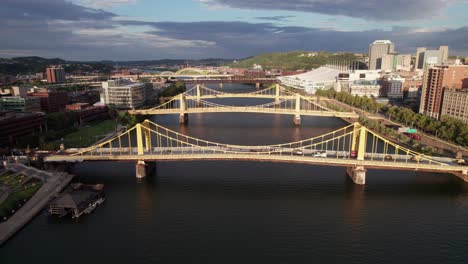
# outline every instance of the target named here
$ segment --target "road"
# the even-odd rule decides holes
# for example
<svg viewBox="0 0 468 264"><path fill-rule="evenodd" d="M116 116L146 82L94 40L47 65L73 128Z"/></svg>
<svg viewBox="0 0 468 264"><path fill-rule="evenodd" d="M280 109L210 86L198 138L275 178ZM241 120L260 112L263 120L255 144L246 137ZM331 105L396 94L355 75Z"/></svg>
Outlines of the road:
<svg viewBox="0 0 468 264"><path fill-rule="evenodd" d="M418 132L423 136L420 143L435 148L441 149L447 152L456 153L459 149L463 154L464 156L468 156L468 149L464 148L452 143L433 136L420 131ZM389 119L384 115L379 113L375 114L364 111L364 110L353 107L338 101L335 99L331 99L327 102L331 102L350 111L354 111L360 115L364 115L366 117L370 119L383 120L386 124L390 125L399 126L406 126L406 125L393 121Z"/></svg>

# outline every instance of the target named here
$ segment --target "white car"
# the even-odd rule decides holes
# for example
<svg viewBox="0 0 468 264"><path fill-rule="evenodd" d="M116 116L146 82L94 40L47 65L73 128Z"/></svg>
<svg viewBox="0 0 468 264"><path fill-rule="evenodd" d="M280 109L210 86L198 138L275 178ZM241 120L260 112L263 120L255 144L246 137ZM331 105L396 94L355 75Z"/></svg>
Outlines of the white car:
<svg viewBox="0 0 468 264"><path fill-rule="evenodd" d="M304 154L302 150L298 149L295 149L293 152L294 155L303 155Z"/></svg>
<svg viewBox="0 0 468 264"><path fill-rule="evenodd" d="M327 153L325 152L315 152L313 155L313 157L327 158Z"/></svg>

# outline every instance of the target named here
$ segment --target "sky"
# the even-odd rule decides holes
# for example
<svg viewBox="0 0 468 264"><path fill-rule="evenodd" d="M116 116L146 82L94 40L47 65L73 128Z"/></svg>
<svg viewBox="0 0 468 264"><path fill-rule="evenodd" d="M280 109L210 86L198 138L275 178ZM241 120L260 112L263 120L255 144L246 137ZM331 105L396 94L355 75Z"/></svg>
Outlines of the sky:
<svg viewBox="0 0 468 264"><path fill-rule="evenodd" d="M367 53L370 42L379 39L388 39L395 43L397 51L403 53L415 53L417 47L435 48L441 45L449 45L451 55L468 56L468 0L180 0L0 0L0 57L37 56L50 58L57 57L70 60L129 60L221 58L232 59L243 58L267 52L282 52L295 50Z"/></svg>

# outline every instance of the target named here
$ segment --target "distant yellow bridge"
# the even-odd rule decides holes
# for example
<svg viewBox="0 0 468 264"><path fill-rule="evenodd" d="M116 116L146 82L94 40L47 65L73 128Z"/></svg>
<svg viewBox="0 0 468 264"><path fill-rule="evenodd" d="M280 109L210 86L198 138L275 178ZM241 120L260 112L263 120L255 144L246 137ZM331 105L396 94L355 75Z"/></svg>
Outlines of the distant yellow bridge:
<svg viewBox="0 0 468 264"><path fill-rule="evenodd" d="M208 141L182 134L147 120L106 142L83 149L70 149L59 155L52 155L45 158L45 162L119 161L136 161L136 173L139 178L145 177L149 170L154 168L156 161L210 160L240 160L274 162L301 163L328 166L339 166L346 167L348 173L356 184L365 184L367 169L377 169L436 172L441 173L451 173L468 183L468 166L460 166L448 158L428 156L419 153L389 141L358 123L315 137L304 140L282 144L262 146L251 146L233 145Z"/></svg>
<svg viewBox="0 0 468 264"><path fill-rule="evenodd" d="M188 114L195 113L261 113L274 114L293 115L295 124L300 125L302 116L336 117L357 119L359 116L354 112L344 112L334 111L321 105L318 97L306 97L300 94L291 92L277 84L269 88L251 93L227 93L215 90L199 85L197 85L184 93L173 98L169 101L159 106L150 109L134 110L129 111L130 114L139 115L150 115L179 114L179 120L182 124L188 120ZM275 101L265 104L253 106L230 106L217 104L207 101L207 99L215 99L218 98L254 98L271 99Z"/></svg>

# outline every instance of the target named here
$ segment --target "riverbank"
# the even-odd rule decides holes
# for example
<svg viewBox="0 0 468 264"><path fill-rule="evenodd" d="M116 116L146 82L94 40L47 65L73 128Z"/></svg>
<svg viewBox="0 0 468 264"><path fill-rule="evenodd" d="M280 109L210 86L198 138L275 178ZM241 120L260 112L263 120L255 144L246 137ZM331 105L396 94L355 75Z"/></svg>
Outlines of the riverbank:
<svg viewBox="0 0 468 264"><path fill-rule="evenodd" d="M12 216L5 222L0 223L0 246L3 244L37 215L48 203L52 199L70 183L74 176L63 172L48 172L40 170L20 164L7 164L6 169L18 173L37 179L41 180L43 183L42 187L38 190L34 196Z"/></svg>

